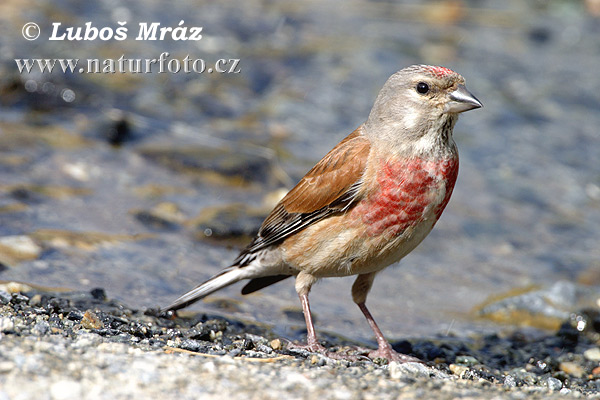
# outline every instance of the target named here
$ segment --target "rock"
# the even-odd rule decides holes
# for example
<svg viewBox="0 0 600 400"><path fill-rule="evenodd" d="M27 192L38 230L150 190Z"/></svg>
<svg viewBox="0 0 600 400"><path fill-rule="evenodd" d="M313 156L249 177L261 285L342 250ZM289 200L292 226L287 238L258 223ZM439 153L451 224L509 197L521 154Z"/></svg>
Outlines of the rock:
<svg viewBox="0 0 600 400"><path fill-rule="evenodd" d="M270 342L270 345L273 350L281 350L282 348L282 343L280 339L275 339Z"/></svg>
<svg viewBox="0 0 600 400"><path fill-rule="evenodd" d="M97 232L82 232L54 229L40 229L30 235L37 240L51 247L62 248L75 247L81 250L90 251L97 249L99 247L126 241L134 241L147 239L153 237L151 234L136 234L132 235L122 234L113 234Z"/></svg>
<svg viewBox="0 0 600 400"><path fill-rule="evenodd" d="M7 282L0 284L0 290L2 290L10 294L24 292L28 292L33 290L33 286L23 283L10 281L12 282Z"/></svg>
<svg viewBox="0 0 600 400"><path fill-rule="evenodd" d="M231 244L247 245L255 235L269 211L250 207L244 204L228 204L228 205L209 207L202 210L198 216L193 219L188 223L195 230L197 239L224 241Z"/></svg>
<svg viewBox="0 0 600 400"><path fill-rule="evenodd" d="M7 304L11 302L12 296L7 292L3 290L0 290L0 304L6 305Z"/></svg>
<svg viewBox="0 0 600 400"><path fill-rule="evenodd" d="M172 147L168 148L164 145L158 146L148 146L139 150L142 156L177 172L184 173L207 182L218 184L227 184L236 186L254 183L274 183L278 181L274 174L272 162L273 152L266 148L246 147L236 143L230 143L215 147L210 143L205 146Z"/></svg>
<svg viewBox="0 0 600 400"><path fill-rule="evenodd" d="M587 360L596 362L600 362L600 348L595 347L597 348L593 348L586 350L583 354L584 356Z"/></svg>
<svg viewBox="0 0 600 400"><path fill-rule="evenodd" d="M50 387L50 394L53 400L65 400L82 398L83 390L81 383L73 380L68 380L60 380L54 383Z"/></svg>
<svg viewBox="0 0 600 400"><path fill-rule="evenodd" d="M547 386L549 390L553 391L557 391L561 390L563 386L562 382L558 379L551 377L549 377L545 382L545 386Z"/></svg>
<svg viewBox="0 0 600 400"><path fill-rule="evenodd" d="M50 326L48 322L44 321L39 321L34 325L31 332L37 335L42 336L46 334L50 331Z"/></svg>
<svg viewBox="0 0 600 400"><path fill-rule="evenodd" d="M504 377L503 384L505 386L511 388L513 388L517 386L517 382L515 378L511 375L507 375Z"/></svg>
<svg viewBox="0 0 600 400"><path fill-rule="evenodd" d="M413 378L429 378L433 376L437 376L441 374L440 372L429 367L424 364L416 362L399 363L397 362L390 362L388 367L390 378L395 379L400 379L408 377Z"/></svg>
<svg viewBox="0 0 600 400"><path fill-rule="evenodd" d="M89 310L88 310L84 313L83 317L80 322L83 328L88 329L100 329L104 327L104 325L102 322L95 313Z"/></svg>
<svg viewBox="0 0 600 400"><path fill-rule="evenodd" d="M583 367L575 362L565 361L566 362L561 362L559 365L559 369L564 372L574 377L579 378L583 377L584 373L585 373Z"/></svg>
<svg viewBox="0 0 600 400"><path fill-rule="evenodd" d="M455 375L462 377L469 371L469 367L463 365L451 364L449 366L450 371Z"/></svg>
<svg viewBox="0 0 600 400"><path fill-rule="evenodd" d="M480 363L479 362L475 357L462 355L456 357L455 362L457 364L469 366L473 366Z"/></svg>
<svg viewBox="0 0 600 400"><path fill-rule="evenodd" d="M9 317L0 317L0 332L4 333L13 331L14 327L14 325L13 320Z"/></svg>
<svg viewBox="0 0 600 400"><path fill-rule="evenodd" d="M19 235L17 236L8 236L0 237L0 262L10 265L13 265L24 261L38 259L43 249L30 237L23 235Z"/></svg>
<svg viewBox="0 0 600 400"><path fill-rule="evenodd" d="M565 281L561 281L548 288L540 289L528 288L523 291L513 291L504 296L498 296L477 307L477 315L493 321L512 325L517 321L519 325L551 330L557 330L565 319L569 319L572 313L582 308L593 306L593 302L600 294L598 289Z"/></svg>

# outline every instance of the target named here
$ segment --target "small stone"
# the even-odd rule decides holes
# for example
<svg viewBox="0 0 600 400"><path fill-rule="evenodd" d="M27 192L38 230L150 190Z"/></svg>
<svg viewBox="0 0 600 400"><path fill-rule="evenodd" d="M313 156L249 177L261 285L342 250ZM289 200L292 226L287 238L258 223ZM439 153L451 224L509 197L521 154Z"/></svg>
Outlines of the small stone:
<svg viewBox="0 0 600 400"><path fill-rule="evenodd" d="M455 364L450 364L449 367L450 371L455 375L459 376L460 377L464 376L464 375L469 369L467 366Z"/></svg>
<svg viewBox="0 0 600 400"><path fill-rule="evenodd" d="M0 332L9 332L13 331L14 327L14 322L8 317L1 317L0 320Z"/></svg>
<svg viewBox="0 0 600 400"><path fill-rule="evenodd" d="M30 298L29 305L36 307L42 305L42 295L38 294L37 294ZM0 295L1 297L1 293Z"/></svg>
<svg viewBox="0 0 600 400"><path fill-rule="evenodd" d="M256 350L269 354L273 352L273 349L270 347L263 344L259 344L255 345Z"/></svg>
<svg viewBox="0 0 600 400"><path fill-rule="evenodd" d="M29 292L33 290L34 289L30 286L26 284L18 282L8 282L0 285L0 289L12 294L12 293Z"/></svg>
<svg viewBox="0 0 600 400"><path fill-rule="evenodd" d="M0 364L0 373L7 373L13 370L16 366L14 362L10 361L1 361Z"/></svg>
<svg viewBox="0 0 600 400"><path fill-rule="evenodd" d="M310 363L313 365L318 364L320 360L320 358L316 355L313 354L310 359Z"/></svg>
<svg viewBox="0 0 600 400"><path fill-rule="evenodd" d="M595 376L600 376L600 366L598 367L597 367L592 370L592 374Z"/></svg>
<svg viewBox="0 0 600 400"><path fill-rule="evenodd" d="M107 299L105 291L103 288L95 288L91 290L90 293L94 299L98 300L102 300L103 301Z"/></svg>
<svg viewBox="0 0 600 400"><path fill-rule="evenodd" d="M82 397L82 387L80 383L72 380L59 380L51 385L50 390L50 394L52 398L57 400L64 399L76 399Z"/></svg>
<svg viewBox="0 0 600 400"><path fill-rule="evenodd" d="M33 333L39 336L43 336L47 334L50 330L50 326L48 322L44 321L39 321L41 322L36 323L32 329Z"/></svg>
<svg viewBox="0 0 600 400"><path fill-rule="evenodd" d="M504 384L504 386L512 388L516 387L517 385L516 379L511 375L506 375L508 376L505 376L503 384Z"/></svg>
<svg viewBox="0 0 600 400"><path fill-rule="evenodd" d="M20 293L13 293L12 296L11 302L14 304L26 304L29 302L29 298L26 296Z"/></svg>
<svg viewBox="0 0 600 400"><path fill-rule="evenodd" d="M457 364L469 366L473 366L477 364L479 364L479 362L475 357L462 355L461 356L457 356L455 362Z"/></svg>
<svg viewBox="0 0 600 400"><path fill-rule="evenodd" d="M420 377L429 378L432 374L432 370L424 364L415 362L397 363L399 362L391 362L388 367L390 378L395 379L400 379L403 377L407 377L416 378Z"/></svg>
<svg viewBox="0 0 600 400"><path fill-rule="evenodd" d="M574 377L579 378L583 377L584 373L584 371L582 367L578 364L574 362L561 362L559 365L559 369L564 372Z"/></svg>
<svg viewBox="0 0 600 400"><path fill-rule="evenodd" d="M28 236L22 235L17 236L10 236L0 237L0 256L3 255L9 265L23 261L37 259L40 255L43 249Z"/></svg>
<svg viewBox="0 0 600 400"><path fill-rule="evenodd" d="M81 324L83 328L88 329L100 329L104 327L104 325L97 315L90 310L87 310L84 314L82 319L81 320Z"/></svg>
<svg viewBox="0 0 600 400"><path fill-rule="evenodd" d="M270 342L270 345L273 350L281 350L282 348L282 343L280 339L275 339Z"/></svg>
<svg viewBox="0 0 600 400"><path fill-rule="evenodd" d="M583 354L584 356L587 360L596 362L600 362L600 348L593 348L586 350Z"/></svg>
<svg viewBox="0 0 600 400"><path fill-rule="evenodd" d="M12 299L11 295L7 292L3 290L0 290L0 304L6 305L6 304L10 303L11 299Z"/></svg>
<svg viewBox="0 0 600 400"><path fill-rule="evenodd" d="M557 391L561 390L563 385L561 381L558 379L551 377L549 377L545 382L547 387L552 391Z"/></svg>

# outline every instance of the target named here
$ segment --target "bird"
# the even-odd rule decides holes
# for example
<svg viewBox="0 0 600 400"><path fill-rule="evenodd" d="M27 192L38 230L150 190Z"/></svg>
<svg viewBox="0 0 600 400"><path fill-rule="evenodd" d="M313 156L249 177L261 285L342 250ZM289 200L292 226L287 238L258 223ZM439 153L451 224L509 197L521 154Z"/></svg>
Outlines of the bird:
<svg viewBox="0 0 600 400"><path fill-rule="evenodd" d="M375 336L378 348L367 353L370 359L381 358L402 363L419 360L414 357L396 352L384 336L366 305L367 296L378 273L406 256L430 233L448 203L457 179L459 162L457 147L452 135L459 113L482 107L482 103L466 88L464 77L448 68L428 65L411 65L391 75L378 94L366 121L329 151L279 202L265 219L253 240L228 267L178 298L162 311L174 311L187 306L225 287L243 280L250 280L242 289L242 294L249 294L290 277L295 277L295 288L301 303L307 330L307 344L301 347L312 353L330 354L317 338L311 313L308 295L313 285L322 278L350 276L357 275L351 289L352 298L364 315Z"/></svg>

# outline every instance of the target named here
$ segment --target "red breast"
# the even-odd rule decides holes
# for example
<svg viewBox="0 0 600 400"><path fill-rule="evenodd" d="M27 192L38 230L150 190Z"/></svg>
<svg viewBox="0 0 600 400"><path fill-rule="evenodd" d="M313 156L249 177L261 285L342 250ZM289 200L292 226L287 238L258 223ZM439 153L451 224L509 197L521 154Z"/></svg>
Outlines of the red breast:
<svg viewBox="0 0 600 400"><path fill-rule="evenodd" d="M397 235L404 231L410 226L414 226L427 219L433 218L437 221L450 198L458 173L458 157L452 157L433 161L417 158L406 160L388 160L382 162L376 176L377 189L353 209L352 213L357 216L368 226L367 231L368 236L378 236L385 232L389 235Z"/></svg>

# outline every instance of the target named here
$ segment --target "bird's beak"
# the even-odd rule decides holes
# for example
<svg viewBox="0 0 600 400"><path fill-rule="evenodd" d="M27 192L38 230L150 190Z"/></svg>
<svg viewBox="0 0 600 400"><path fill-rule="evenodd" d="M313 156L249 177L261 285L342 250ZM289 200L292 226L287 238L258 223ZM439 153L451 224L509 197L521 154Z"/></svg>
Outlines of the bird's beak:
<svg viewBox="0 0 600 400"><path fill-rule="evenodd" d="M483 106L481 102L471 93L467 90L465 86L461 84L459 84L456 90L455 90L449 94L449 100L446 104L444 109L444 113L459 113L473 109L479 108Z"/></svg>

